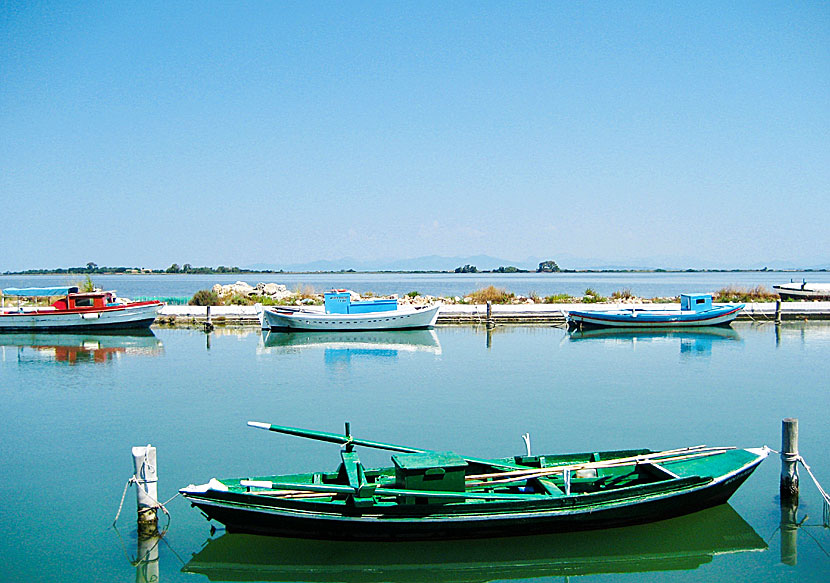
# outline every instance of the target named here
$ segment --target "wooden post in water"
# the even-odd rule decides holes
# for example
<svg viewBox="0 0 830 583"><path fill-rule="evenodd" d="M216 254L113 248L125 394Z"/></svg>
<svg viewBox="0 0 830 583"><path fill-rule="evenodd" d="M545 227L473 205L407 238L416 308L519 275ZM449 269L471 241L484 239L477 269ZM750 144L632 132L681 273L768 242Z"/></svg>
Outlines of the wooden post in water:
<svg viewBox="0 0 830 583"><path fill-rule="evenodd" d="M781 322L781 316L782 318L781 309L781 299L777 300L776 299L775 318L775 324L780 326Z"/></svg>
<svg viewBox="0 0 830 583"><path fill-rule="evenodd" d="M492 314L492 301L487 300L486 305L486 325L489 329L495 326Z"/></svg>
<svg viewBox="0 0 830 583"><path fill-rule="evenodd" d="M795 418L784 418L782 422L781 468L780 489L780 494L782 501L798 501L799 487L798 483L799 481L797 463L798 465L798 420Z"/></svg>
<svg viewBox="0 0 830 583"><path fill-rule="evenodd" d="M208 304L206 307L206 320L204 326L205 332L209 332L213 330L214 326L211 319L211 308Z"/></svg>
<svg viewBox="0 0 830 583"><path fill-rule="evenodd" d="M139 538L158 536L158 525L157 512L158 500L157 483L156 448L148 444L147 446L132 447L132 452L135 471L135 478L137 489L138 532Z"/></svg>

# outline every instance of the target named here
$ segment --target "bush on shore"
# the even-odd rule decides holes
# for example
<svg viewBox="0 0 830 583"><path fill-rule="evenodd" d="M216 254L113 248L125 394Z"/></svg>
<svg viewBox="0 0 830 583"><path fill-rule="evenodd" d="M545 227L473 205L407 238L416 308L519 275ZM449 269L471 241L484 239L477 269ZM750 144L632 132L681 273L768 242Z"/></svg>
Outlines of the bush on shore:
<svg viewBox="0 0 830 583"><path fill-rule="evenodd" d="M490 285L488 287L472 292L469 296L473 304L483 304L489 301L495 304L504 304L509 303L515 297L514 293Z"/></svg>
<svg viewBox="0 0 830 583"><path fill-rule="evenodd" d="M222 304L217 294L211 290L200 290L196 292L188 303L189 305L198 306L216 306Z"/></svg>
<svg viewBox="0 0 830 583"><path fill-rule="evenodd" d="M601 303L607 301L606 297L602 296L597 292L591 288L587 288L584 293L582 301L585 303Z"/></svg>
<svg viewBox="0 0 830 583"><path fill-rule="evenodd" d="M750 288L745 288L731 285L718 290L713 296L713 302L757 302L774 301L780 298L778 294L771 292L764 286L760 285Z"/></svg>

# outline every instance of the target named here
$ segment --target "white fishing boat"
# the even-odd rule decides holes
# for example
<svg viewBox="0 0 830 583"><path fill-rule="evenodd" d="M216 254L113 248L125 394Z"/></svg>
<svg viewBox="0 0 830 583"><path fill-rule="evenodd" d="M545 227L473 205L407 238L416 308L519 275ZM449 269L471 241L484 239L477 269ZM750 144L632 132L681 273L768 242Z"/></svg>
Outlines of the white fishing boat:
<svg viewBox="0 0 830 583"><path fill-rule="evenodd" d="M395 299L382 299L353 301L349 292L344 289L325 293L325 306L313 307L271 306L267 307L257 304L257 309L263 329L278 330L323 330L327 331L374 330L392 330L430 328L434 326L438 316L440 305L409 306L400 306Z"/></svg>
<svg viewBox="0 0 830 583"><path fill-rule="evenodd" d="M781 299L806 300L830 300L830 283L807 283L805 279L800 283L791 281L790 283L773 286L773 292L778 293Z"/></svg>
<svg viewBox="0 0 830 583"><path fill-rule="evenodd" d="M77 286L67 287L23 288L11 288L3 290L3 302L0 311L0 332L42 331L63 331L149 328L164 304L157 300L133 302L119 300L113 291L80 292ZM57 298L50 306L25 306L20 302L22 297L39 298ZM17 298L17 305L6 306L7 297Z"/></svg>

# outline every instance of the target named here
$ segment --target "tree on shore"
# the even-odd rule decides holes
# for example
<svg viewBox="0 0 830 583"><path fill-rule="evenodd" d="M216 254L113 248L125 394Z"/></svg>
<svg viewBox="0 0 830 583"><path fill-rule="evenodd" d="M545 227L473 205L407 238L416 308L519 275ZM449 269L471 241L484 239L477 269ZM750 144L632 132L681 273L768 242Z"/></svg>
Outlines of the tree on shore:
<svg viewBox="0 0 830 583"><path fill-rule="evenodd" d="M475 266L468 264L462 267L458 267L453 271L456 273L478 273L478 269Z"/></svg>
<svg viewBox="0 0 830 583"><path fill-rule="evenodd" d="M546 273L559 272L560 270L559 266L557 265L555 261L551 260L547 260L540 263L537 269L537 273Z"/></svg>

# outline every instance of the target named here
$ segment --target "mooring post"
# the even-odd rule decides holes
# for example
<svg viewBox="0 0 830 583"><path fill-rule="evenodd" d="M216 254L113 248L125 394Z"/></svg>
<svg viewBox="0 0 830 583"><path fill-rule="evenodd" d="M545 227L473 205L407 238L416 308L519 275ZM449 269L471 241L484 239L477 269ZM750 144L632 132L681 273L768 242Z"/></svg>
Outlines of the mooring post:
<svg viewBox="0 0 830 583"><path fill-rule="evenodd" d="M782 318L781 309L781 299L777 300L776 299L775 318L775 324L780 326L781 322L781 316Z"/></svg>
<svg viewBox="0 0 830 583"><path fill-rule="evenodd" d="M158 502L157 481L156 448L148 444L147 446L137 446L132 448L132 452L134 464L137 495L138 529L139 538L144 537L150 537L158 535L158 527L157 510Z"/></svg>
<svg viewBox="0 0 830 583"><path fill-rule="evenodd" d="M486 305L486 324L489 329L495 326L495 323L493 319L492 312L492 301L487 300Z"/></svg>
<svg viewBox="0 0 830 583"><path fill-rule="evenodd" d="M204 326L205 331L208 332L212 331L214 328L211 318L211 308L208 304L206 307L206 320Z"/></svg>
<svg viewBox="0 0 830 583"><path fill-rule="evenodd" d="M798 420L795 418L784 418L782 422L781 468L780 489L780 495L783 503L784 500L797 502L799 492L798 461L799 457L798 450Z"/></svg>

